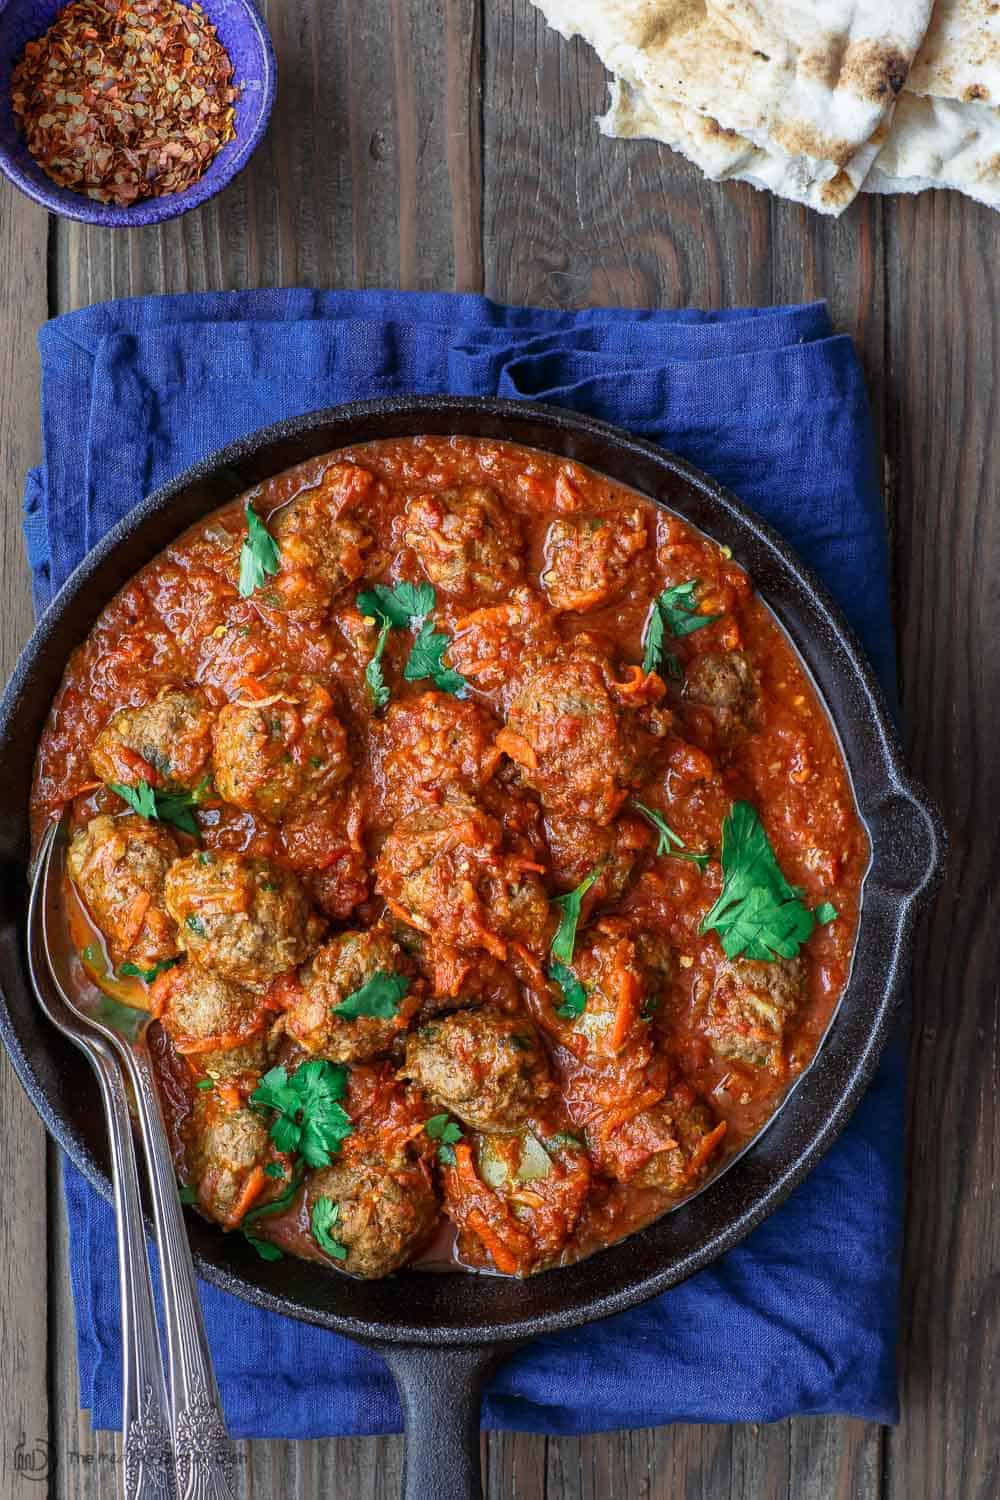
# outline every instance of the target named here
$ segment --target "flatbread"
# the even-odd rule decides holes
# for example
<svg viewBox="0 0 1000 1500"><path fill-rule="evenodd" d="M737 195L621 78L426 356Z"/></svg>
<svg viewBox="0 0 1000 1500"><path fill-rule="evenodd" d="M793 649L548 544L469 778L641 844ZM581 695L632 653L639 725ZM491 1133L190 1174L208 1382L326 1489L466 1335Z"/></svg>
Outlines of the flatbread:
<svg viewBox="0 0 1000 1500"><path fill-rule="evenodd" d="M772 156L788 158L817 181L830 181L850 168L859 179L870 163L872 138L886 123L927 28L933 0L781 0L533 0L551 25L567 37L579 34L593 46L607 67L639 93L655 117L672 105L703 115Z"/></svg>
<svg viewBox="0 0 1000 1500"><path fill-rule="evenodd" d="M1000 3L996 0L937 0L930 25L907 82L907 89L916 94L964 102L1000 106Z"/></svg>
<svg viewBox="0 0 1000 1500"><path fill-rule="evenodd" d="M912 193L931 188L954 188L993 208L1000 209L1000 111L988 105L919 96L908 92L901 95L888 141L864 185L864 192L885 193Z"/></svg>
<svg viewBox="0 0 1000 1500"><path fill-rule="evenodd" d="M609 110L597 121L603 134L619 138L650 138L663 142L689 159L712 181L739 180L831 215L839 214L853 200L867 171L868 160L876 155L879 146L874 143L863 164L852 163L848 170L828 180L819 180L805 159L772 155L735 132L724 130L717 121L664 99L653 110L642 92L617 79L611 82Z"/></svg>

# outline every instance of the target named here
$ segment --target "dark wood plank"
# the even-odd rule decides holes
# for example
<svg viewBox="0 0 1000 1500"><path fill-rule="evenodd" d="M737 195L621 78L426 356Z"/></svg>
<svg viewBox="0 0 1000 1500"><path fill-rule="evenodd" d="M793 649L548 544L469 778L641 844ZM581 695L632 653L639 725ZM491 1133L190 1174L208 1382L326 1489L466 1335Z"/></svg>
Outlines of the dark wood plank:
<svg viewBox="0 0 1000 1500"><path fill-rule="evenodd" d="M952 836L950 863L933 915L920 934L914 977L909 1136L910 1170L903 1320L903 1421L888 1443L888 1493L892 1500L984 1500L1000 1492L994 1371L1000 1353L998 1155L1000 1112L996 938L999 865L995 812L1000 803L1000 661L995 645L1000 636L1000 407L997 395L1000 292L996 215L945 193L889 206L890 384L889 429L898 535L898 591L906 735L913 766L939 800Z"/></svg>
<svg viewBox="0 0 1000 1500"><path fill-rule="evenodd" d="M2 1469L14 1485L31 1482L17 1479L15 1465L33 1458L39 1474L49 1436L46 1367L46 1156L44 1131L4 1055L0 1061L0 1175L10 1206L0 1222L0 1367L6 1372L5 1411L2 1435ZM34 335L47 314L45 273L47 237L46 216L3 181L0 185L0 286L3 290L2 336L0 340L0 501L3 511L0 533L0 660L5 678L31 628L30 592L21 536L21 497L25 471L38 461L38 363Z"/></svg>

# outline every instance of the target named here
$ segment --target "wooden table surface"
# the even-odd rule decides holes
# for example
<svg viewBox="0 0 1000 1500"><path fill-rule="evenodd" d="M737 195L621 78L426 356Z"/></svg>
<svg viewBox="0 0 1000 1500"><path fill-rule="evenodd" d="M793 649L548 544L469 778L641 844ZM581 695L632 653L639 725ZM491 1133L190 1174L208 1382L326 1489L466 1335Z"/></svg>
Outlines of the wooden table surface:
<svg viewBox="0 0 1000 1500"><path fill-rule="evenodd" d="M36 331L47 316L114 296L268 285L480 290L500 300L571 308L586 304L713 307L829 298L836 324L856 337L871 388L890 515L906 734L913 767L942 805L953 840L949 875L919 941L913 995L908 1213L902 1329L902 1423L895 1431L841 1419L798 1419L766 1427L688 1426L566 1440L495 1434L484 1440L490 1500L975 1500L1000 1494L994 1371L998 1356L1000 1241L998 1178L997 815L1000 805L1000 422L994 375L1000 356L1000 218L952 193L859 201L837 222L742 187L710 185L665 148L601 140L592 119L604 107L604 71L591 53L550 33L527 0L272 0L265 4L280 62L279 100L268 138L244 177L205 209L146 232L112 233L52 220L4 183L0 191L0 482L6 522L0 534L3 662L8 670L32 623L18 516L24 471L39 458ZM80 1416L55 1157L4 1056L0 1064L0 1364L5 1384L0 1495L30 1498L46 1491L57 1497L114 1497L117 1443ZM241 1444L241 1494L265 1500L373 1500L397 1496L402 1458L399 1439Z"/></svg>

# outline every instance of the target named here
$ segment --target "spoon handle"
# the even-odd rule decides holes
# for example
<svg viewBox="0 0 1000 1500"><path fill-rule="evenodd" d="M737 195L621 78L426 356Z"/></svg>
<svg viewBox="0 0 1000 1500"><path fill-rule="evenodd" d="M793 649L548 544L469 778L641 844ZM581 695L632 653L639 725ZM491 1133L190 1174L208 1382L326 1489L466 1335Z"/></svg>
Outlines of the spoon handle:
<svg viewBox="0 0 1000 1500"><path fill-rule="evenodd" d="M146 1156L152 1199L162 1284L167 1341L168 1388L179 1500L231 1500L235 1495L235 1450L228 1436L205 1332L185 1222L177 1188L176 1177L149 1055L143 1044L119 1048L136 1097L140 1133Z"/></svg>

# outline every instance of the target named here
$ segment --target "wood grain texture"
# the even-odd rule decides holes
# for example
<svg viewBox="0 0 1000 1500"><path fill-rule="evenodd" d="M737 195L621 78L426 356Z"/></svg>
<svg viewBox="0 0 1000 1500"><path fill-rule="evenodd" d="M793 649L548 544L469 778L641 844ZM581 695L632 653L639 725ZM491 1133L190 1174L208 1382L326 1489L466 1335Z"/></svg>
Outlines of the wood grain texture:
<svg viewBox="0 0 1000 1500"><path fill-rule="evenodd" d="M0 1445L0 1473L13 1476L16 1458L36 1454L39 1465L43 1460L43 1445L48 1443L46 1332L45 1196L46 1160L44 1129L24 1095L5 1054L0 1061L0 1176L9 1207L0 1218L0 1365L5 1377L4 1415ZM38 363L34 335L46 315L47 216L4 183L0 184L0 286L4 305L0 342L0 506L0 657L5 678L31 628L30 592L21 536L21 498L26 470L38 462Z"/></svg>

